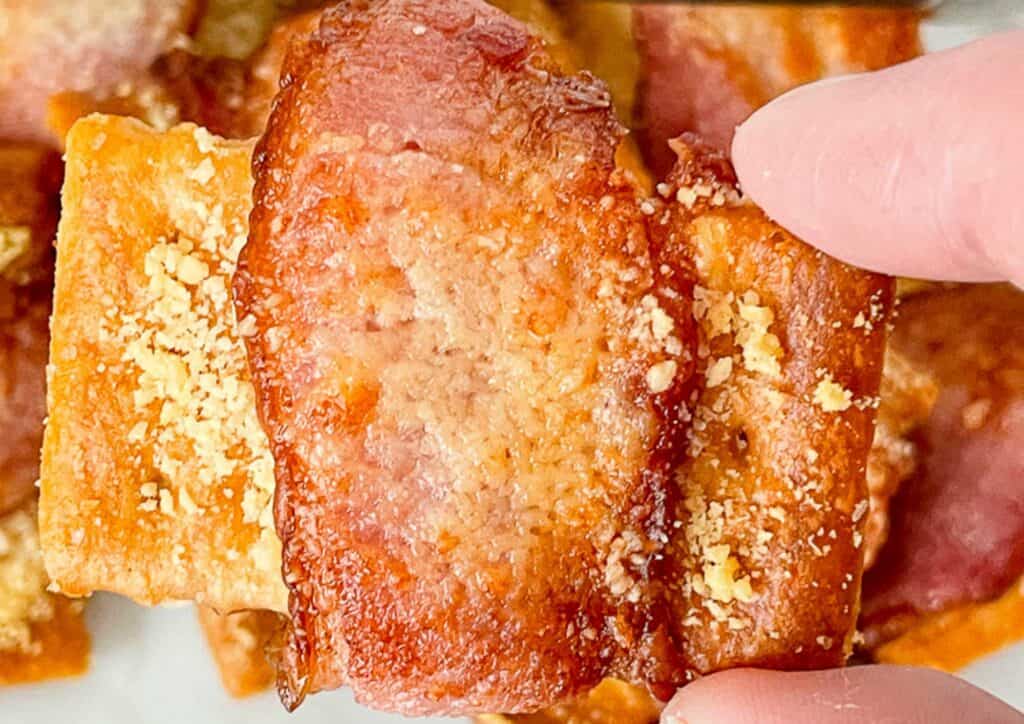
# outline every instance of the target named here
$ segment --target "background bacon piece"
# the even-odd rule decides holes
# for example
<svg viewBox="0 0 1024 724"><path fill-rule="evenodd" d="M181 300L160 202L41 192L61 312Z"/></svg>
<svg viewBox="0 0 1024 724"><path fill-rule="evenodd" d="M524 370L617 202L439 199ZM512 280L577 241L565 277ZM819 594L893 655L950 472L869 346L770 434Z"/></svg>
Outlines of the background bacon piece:
<svg viewBox="0 0 1024 724"><path fill-rule="evenodd" d="M873 565L889 534L889 502L901 484L913 474L919 462L920 452L917 446L910 438L911 434L929 418L939 390L933 378L890 347L886 352L873 444L869 457L866 477L870 500L864 528L864 542L865 570Z"/></svg>
<svg viewBox="0 0 1024 724"><path fill-rule="evenodd" d="M4 430L0 447L0 514L12 510L34 495L39 473L39 456L45 413L45 375L49 338L48 323L52 285L53 243L56 227L61 169L59 155L41 147L0 143L0 429Z"/></svg>
<svg viewBox="0 0 1024 724"><path fill-rule="evenodd" d="M719 149L728 150L735 127L758 107L795 86L831 75L878 69L919 55L918 16L914 11L858 8L746 7L674 3L642 5L634 10L634 28L640 56L637 113L641 146L655 173L664 173L674 160L666 142L682 132L694 132Z"/></svg>
<svg viewBox="0 0 1024 724"><path fill-rule="evenodd" d="M0 138L36 141L51 144L55 142L46 125L46 106L51 95L61 91L87 92L103 96L122 83L136 78L190 26L198 9L197 0L129 0L113 3L100 0L0 0L0 11L4 21L0 26Z"/></svg>
<svg viewBox="0 0 1024 724"><path fill-rule="evenodd" d="M869 647L899 634L923 614L946 610L965 603L986 601L1002 595L1024 572L1024 458L1021 443L1024 438L1024 293L1007 286L985 285L918 294L905 301L892 341L893 348L935 376L941 390L931 417L915 437L923 456L917 473L905 483L892 501L891 534L876 566L866 578L862 620Z"/></svg>

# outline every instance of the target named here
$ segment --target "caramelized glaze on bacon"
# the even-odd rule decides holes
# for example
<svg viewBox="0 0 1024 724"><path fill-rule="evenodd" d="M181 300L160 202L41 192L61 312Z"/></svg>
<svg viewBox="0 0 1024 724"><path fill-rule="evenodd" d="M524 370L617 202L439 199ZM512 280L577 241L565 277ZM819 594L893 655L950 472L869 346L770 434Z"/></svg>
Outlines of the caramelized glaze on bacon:
<svg viewBox="0 0 1024 724"><path fill-rule="evenodd" d="M603 87L588 77L562 78L524 26L482 3L386 2L335 11L286 67L288 82L256 157L258 211L236 284L240 315L255 314L258 330L249 349L278 463L280 528L284 535L295 625L289 655L288 698L347 682L369 702L410 712L535 708L596 684L607 670L666 643L658 617L658 591L644 573L662 544L679 400L689 377L692 334L685 277L675 300L658 297L643 211L613 158L622 135ZM680 662L670 661L657 676L675 682Z"/></svg>
<svg viewBox="0 0 1024 724"><path fill-rule="evenodd" d="M681 145L687 164L665 189L668 199L644 199L614 160L623 134L603 86L586 74L565 78L524 26L479 1L348 3L329 13L307 43L295 45L286 61L283 88L255 157L255 211L235 282L238 317L255 321L248 345L260 411L277 460L277 510L293 619L279 686L289 707L309 692L347 684L368 704L412 714L534 710L591 688L606 674L643 682L665 696L695 673L747 662L789 667L836 665L847 654L860 571L854 510L865 494L863 478L879 372L889 284L813 253L739 199L726 161ZM732 335L707 342L751 370L706 396L692 385L700 350L692 305L696 273L741 316ZM875 314L876 332L850 328L857 312ZM734 426L748 423L755 450L747 454ZM779 383L758 379L758 369L782 375ZM808 441L820 450L821 462L808 461ZM690 402L701 426L689 435ZM783 407L778 420L767 419L775 400ZM758 424L781 437L760 439Z"/></svg>

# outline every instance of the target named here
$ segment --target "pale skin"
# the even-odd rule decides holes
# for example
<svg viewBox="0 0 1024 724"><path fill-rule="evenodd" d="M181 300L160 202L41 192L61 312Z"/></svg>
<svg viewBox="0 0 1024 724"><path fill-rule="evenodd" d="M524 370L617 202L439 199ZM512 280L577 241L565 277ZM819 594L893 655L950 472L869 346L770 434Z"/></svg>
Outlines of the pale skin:
<svg viewBox="0 0 1024 724"><path fill-rule="evenodd" d="M791 92L757 112L737 130L731 153L744 191L774 219L831 255L856 265L896 275L939 280L1024 282L1024 30L998 35L882 71L814 84ZM686 724L945 724L965 722L1024 724L1024 714L957 678L931 670L889 666L865 666L833 671L788 673L748 670L729 671L704 678L683 689L666 709L662 722Z"/></svg>

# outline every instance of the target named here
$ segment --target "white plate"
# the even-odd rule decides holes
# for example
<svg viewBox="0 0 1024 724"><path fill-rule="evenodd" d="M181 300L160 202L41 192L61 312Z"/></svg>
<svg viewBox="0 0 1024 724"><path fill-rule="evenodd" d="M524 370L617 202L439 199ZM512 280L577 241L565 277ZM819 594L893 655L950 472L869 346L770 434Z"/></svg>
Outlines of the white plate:
<svg viewBox="0 0 1024 724"><path fill-rule="evenodd" d="M286 714L272 692L242 701L233 700L223 691L191 607L146 610L113 595L96 595L87 610L90 628L94 637L93 666L84 678L0 690L0 722L15 724L56 724L65 720L80 724L395 724L411 720L370 711L355 704L346 690L311 696L294 715ZM1024 667L1024 645L1018 645L973 664L962 676L1024 711L1024 689L1021 684ZM421 719L422 724L454 721L438 719Z"/></svg>
<svg viewBox="0 0 1024 724"><path fill-rule="evenodd" d="M0 690L0 721L21 724L55 724L66 720L79 724L267 724L278 721L290 724L396 724L410 719L372 712L355 704L347 690L312 697L293 715L286 714L272 692L242 701L232 700L221 688L217 674L190 607L147 610L111 595L97 595L86 611L94 642L93 661L89 674L82 678ZM975 663L961 674L967 679L1024 711L1024 643ZM1024 0L988 0L988 6L996 10L990 18L980 18L963 10L966 2L952 3L960 8L959 14L951 13L923 30L927 48L934 50L956 45L997 23L1013 21L1007 8L1020 10ZM423 724L454 720L420 719ZM1024 14L1015 18L1024 25Z"/></svg>

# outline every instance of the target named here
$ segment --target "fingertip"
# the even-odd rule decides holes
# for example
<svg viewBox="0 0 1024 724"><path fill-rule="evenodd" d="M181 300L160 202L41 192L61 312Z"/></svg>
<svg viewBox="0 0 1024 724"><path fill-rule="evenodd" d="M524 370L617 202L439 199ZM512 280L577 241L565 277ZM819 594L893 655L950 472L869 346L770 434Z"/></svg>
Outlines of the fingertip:
<svg viewBox="0 0 1024 724"><path fill-rule="evenodd" d="M665 710L663 721L684 724L860 724L866 722L897 721L906 724L951 724L964 721L984 721L993 724L1023 724L1024 716L1001 701L957 678L934 670L891 666L864 666L816 672L779 672L755 670L735 670L705 677L682 689Z"/></svg>
<svg viewBox="0 0 1024 724"><path fill-rule="evenodd" d="M803 240L846 262L891 274L958 281L1020 280L1024 273L1024 259L1019 242L1024 226L1024 211L1015 199L1024 162L1024 146L1015 120L1024 109L1024 89L999 69L1024 62L1024 32L986 39L951 51L930 55L893 68L810 84L790 92L761 108L737 129L731 149L742 191L774 219Z"/></svg>

